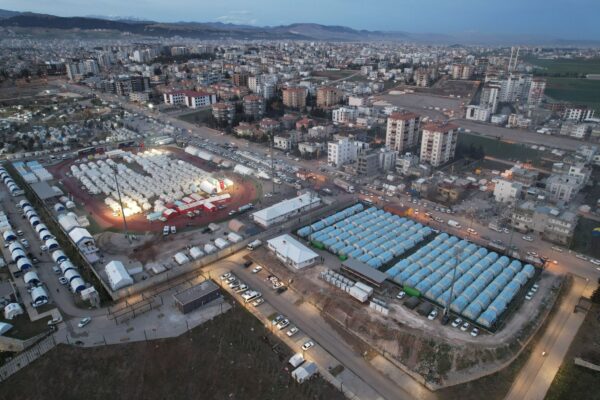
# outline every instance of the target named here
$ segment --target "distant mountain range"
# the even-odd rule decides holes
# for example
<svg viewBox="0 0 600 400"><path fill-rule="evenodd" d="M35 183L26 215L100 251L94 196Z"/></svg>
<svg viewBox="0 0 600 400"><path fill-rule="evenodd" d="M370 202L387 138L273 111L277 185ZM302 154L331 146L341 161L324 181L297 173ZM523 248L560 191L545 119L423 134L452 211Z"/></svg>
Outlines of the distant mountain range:
<svg viewBox="0 0 600 400"><path fill-rule="evenodd" d="M334 26L311 23L297 23L283 26L263 27L216 22L160 22L143 20L132 17L107 17L103 16L65 17L35 13L0 10L0 27L38 28L68 30L110 30L148 36L170 37L177 36L204 39L276 40L281 39L326 41L399 41L447 44L478 44L497 45L514 44L559 45L575 45L597 46L600 41L578 41L527 35L495 35L472 32L450 35L443 34L411 33L399 31L377 31L359 30L342 26Z"/></svg>

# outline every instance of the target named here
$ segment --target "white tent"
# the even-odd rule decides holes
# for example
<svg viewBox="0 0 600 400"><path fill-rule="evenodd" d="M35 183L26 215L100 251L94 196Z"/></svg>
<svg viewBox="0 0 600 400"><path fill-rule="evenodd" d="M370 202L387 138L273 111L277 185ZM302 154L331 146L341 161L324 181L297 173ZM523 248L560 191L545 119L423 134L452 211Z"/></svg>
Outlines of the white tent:
<svg viewBox="0 0 600 400"><path fill-rule="evenodd" d="M7 332L14 327L12 325L8 323L0 322L0 335L2 335Z"/></svg>
<svg viewBox="0 0 600 400"><path fill-rule="evenodd" d="M182 265L190 261L188 257L183 253L181 252L179 252L174 255L174 258L177 263L177 264Z"/></svg>
<svg viewBox="0 0 600 400"><path fill-rule="evenodd" d="M217 250L216 247L211 244L206 244L204 247L204 251L206 254L210 254L216 251Z"/></svg>
<svg viewBox="0 0 600 400"><path fill-rule="evenodd" d="M31 294L32 300L34 303L44 301L48 301L48 296L44 288L39 286L32 289Z"/></svg>
<svg viewBox="0 0 600 400"><path fill-rule="evenodd" d="M21 271L23 271L32 268L32 264L30 260L26 257L22 257L24 258L20 258L17 262L17 268Z"/></svg>
<svg viewBox="0 0 600 400"><path fill-rule="evenodd" d="M49 239L45 241L45 245L50 251L57 250L59 247L59 243L54 239Z"/></svg>
<svg viewBox="0 0 600 400"><path fill-rule="evenodd" d="M75 292L80 292L85 289L85 282L79 277L73 278L70 282L71 289Z"/></svg>
<svg viewBox="0 0 600 400"><path fill-rule="evenodd" d="M227 239L231 242L233 243L237 243L239 242L243 239L240 235L233 232L231 232L227 235Z"/></svg>
<svg viewBox="0 0 600 400"><path fill-rule="evenodd" d="M29 284L36 285L40 283L41 282L36 272L34 271L29 271L24 274L23 278L25 283L29 285Z"/></svg>
<svg viewBox="0 0 600 400"><path fill-rule="evenodd" d="M127 271L122 262L114 260L106 265L105 269L109 283L113 291L133 284L133 280Z"/></svg>
<svg viewBox="0 0 600 400"><path fill-rule="evenodd" d="M52 253L52 258L55 263L59 263L63 261L67 260L67 258L64 252L60 250L57 250Z"/></svg>
<svg viewBox="0 0 600 400"><path fill-rule="evenodd" d="M69 232L73 229L80 226L76 219L77 218L71 217L73 216L63 214L63 215L58 216L58 221L59 223L65 231L65 232Z"/></svg>
<svg viewBox="0 0 600 400"><path fill-rule="evenodd" d="M220 249L224 249L226 247L230 245L230 242L226 240L221 238L217 238L214 242L215 246L216 246Z"/></svg>
<svg viewBox="0 0 600 400"><path fill-rule="evenodd" d="M4 311L4 318L8 320L11 320L17 316L22 314L25 312L24 311L21 305L17 303L10 303L5 306Z"/></svg>
<svg viewBox="0 0 600 400"><path fill-rule="evenodd" d="M190 256L195 260L200 258L204 256L204 252L198 247L194 246L189 251Z"/></svg>

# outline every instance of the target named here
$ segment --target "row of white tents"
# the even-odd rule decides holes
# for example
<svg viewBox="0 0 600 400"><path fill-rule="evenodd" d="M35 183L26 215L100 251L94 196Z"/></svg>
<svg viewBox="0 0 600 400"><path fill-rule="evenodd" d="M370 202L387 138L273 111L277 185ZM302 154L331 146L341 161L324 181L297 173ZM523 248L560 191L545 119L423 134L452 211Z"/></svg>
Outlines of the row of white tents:
<svg viewBox="0 0 600 400"><path fill-rule="evenodd" d="M181 252L176 253L173 257L175 261L179 266L187 263L191 260L197 260L207 255L223 249L235 243L237 243L243 240L242 236L234 232L229 232L226 239L222 238L217 238L214 242L214 244L197 245L190 248L187 253Z"/></svg>

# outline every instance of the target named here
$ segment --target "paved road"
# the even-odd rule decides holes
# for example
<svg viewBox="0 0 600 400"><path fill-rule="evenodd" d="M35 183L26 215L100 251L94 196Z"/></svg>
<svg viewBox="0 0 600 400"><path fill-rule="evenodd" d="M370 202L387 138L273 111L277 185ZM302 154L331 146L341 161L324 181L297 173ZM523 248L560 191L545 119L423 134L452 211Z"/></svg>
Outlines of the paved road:
<svg viewBox="0 0 600 400"><path fill-rule="evenodd" d="M573 311L588 282L579 278L575 278L571 289L559 308L557 313L553 316L542 337L536 345L528 361L515 380L505 400L543 400L565 356L572 341L585 317L583 311L576 314ZM546 352L545 357L542 353Z"/></svg>
<svg viewBox="0 0 600 400"><path fill-rule="evenodd" d="M384 375L379 372L370 364L353 350L324 320L317 309L307 303L297 306L291 301L292 293L286 293L278 296L264 281L265 274L253 274L248 270L238 267L231 268L232 265L241 264L241 252L224 261L213 264L207 269L213 275L219 274L225 270L231 270L251 287L261 292L266 301L281 313L285 315L295 324L347 368L360 377L383 397L388 400L397 399L424 399L435 398L432 394L411 378L406 375L407 379L404 383L408 385L401 388Z"/></svg>
<svg viewBox="0 0 600 400"><path fill-rule="evenodd" d="M519 129L510 129L499 126L482 123L464 119L455 119L452 122L460 127L471 130L471 133L495 138L498 137L505 141L520 143L540 145L573 151L586 142L576 140L569 137L545 135L530 131Z"/></svg>

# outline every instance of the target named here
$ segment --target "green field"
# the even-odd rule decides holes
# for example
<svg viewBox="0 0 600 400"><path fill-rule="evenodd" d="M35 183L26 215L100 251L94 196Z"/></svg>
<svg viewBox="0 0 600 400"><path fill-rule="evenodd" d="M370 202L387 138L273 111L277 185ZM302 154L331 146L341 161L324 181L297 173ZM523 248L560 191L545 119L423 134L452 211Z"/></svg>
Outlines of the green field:
<svg viewBox="0 0 600 400"><path fill-rule="evenodd" d="M530 161L535 164L539 164L542 153L520 144L514 144L505 142L495 139L469 134L464 132L459 134L458 141L458 145L467 146L474 145L477 149L480 145L484 149L485 155L501 159L515 161ZM510 158L506 156L510 154Z"/></svg>
<svg viewBox="0 0 600 400"><path fill-rule="evenodd" d="M547 86L545 92L547 96L557 101L562 101L586 105L595 109L600 113L600 80L592 80L576 78L567 78L549 77L547 80Z"/></svg>
<svg viewBox="0 0 600 400"><path fill-rule="evenodd" d="M540 75L584 74L600 74L600 58L592 59L541 59L534 57L525 57L524 60L538 67L535 72Z"/></svg>
<svg viewBox="0 0 600 400"><path fill-rule="evenodd" d="M342 79L357 73L359 71L349 70L332 70L330 71L316 71L312 72L312 76L317 77L323 77L327 78L331 80L335 80Z"/></svg>

